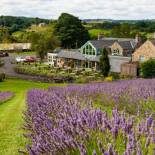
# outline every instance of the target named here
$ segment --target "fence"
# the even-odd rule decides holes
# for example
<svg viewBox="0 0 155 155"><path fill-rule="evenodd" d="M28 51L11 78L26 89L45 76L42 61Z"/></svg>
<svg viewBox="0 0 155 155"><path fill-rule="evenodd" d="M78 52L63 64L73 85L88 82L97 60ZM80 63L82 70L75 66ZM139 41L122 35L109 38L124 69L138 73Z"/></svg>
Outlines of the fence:
<svg viewBox="0 0 155 155"><path fill-rule="evenodd" d="M121 75L124 75L136 77L139 75L139 63L137 62L129 62L131 63L126 63L121 65Z"/></svg>
<svg viewBox="0 0 155 155"><path fill-rule="evenodd" d="M109 59L111 67L111 72L115 72L120 73L121 71L121 65L125 63L129 63L131 60L131 58L130 57L116 56L109 56Z"/></svg>

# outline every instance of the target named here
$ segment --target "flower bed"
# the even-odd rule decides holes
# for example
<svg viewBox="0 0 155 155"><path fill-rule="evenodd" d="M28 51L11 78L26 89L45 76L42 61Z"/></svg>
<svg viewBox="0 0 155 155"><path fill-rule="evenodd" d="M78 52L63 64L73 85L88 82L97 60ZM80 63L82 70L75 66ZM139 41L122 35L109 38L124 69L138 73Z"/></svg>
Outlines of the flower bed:
<svg viewBox="0 0 155 155"><path fill-rule="evenodd" d="M73 82L78 83L87 83L95 81L104 81L104 77L98 72L90 71L88 69L88 71L84 69L84 71L80 69L78 70L74 69L56 68L51 68L53 67L42 65L44 66L35 66L34 64L32 65L20 65L15 67L14 69L16 73L21 74L29 75L33 76L44 77L46 81L47 82L64 83L64 82L71 83ZM113 79L112 77L111 82Z"/></svg>
<svg viewBox="0 0 155 155"><path fill-rule="evenodd" d="M0 92L0 103L4 102L12 98L14 94L11 92Z"/></svg>
<svg viewBox="0 0 155 155"><path fill-rule="evenodd" d="M123 155L138 154L136 155L145 154L154 154L155 140L155 124L154 117L152 113L155 109L154 107L150 111L146 108L148 103L154 102L155 98L155 80L135 80L131 81L123 81L111 83L96 84L90 85L61 87L49 88L47 91L43 90L33 90L29 91L27 101L28 105L28 109L25 115L25 122L24 129L28 132L27 137L31 139L32 144L27 146L27 151L31 154L35 155L42 154L66 154L73 155L71 154L91 155L100 154L111 155L118 154ZM118 111L119 105L124 103L138 108L135 115L129 114L127 110ZM104 108L109 106L108 104L118 108L107 108L108 113L96 107L96 102L99 102ZM147 110L145 114L141 115L139 113L143 112L142 105ZM127 100L129 96L131 100ZM140 104L141 106L134 106Z"/></svg>

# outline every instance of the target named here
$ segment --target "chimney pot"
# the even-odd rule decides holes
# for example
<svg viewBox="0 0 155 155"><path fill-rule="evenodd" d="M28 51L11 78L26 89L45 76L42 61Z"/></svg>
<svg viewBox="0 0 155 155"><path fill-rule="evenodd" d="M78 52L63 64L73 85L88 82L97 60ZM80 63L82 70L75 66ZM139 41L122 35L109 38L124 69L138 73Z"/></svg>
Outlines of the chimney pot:
<svg viewBox="0 0 155 155"><path fill-rule="evenodd" d="M137 44L141 43L141 38L139 33L137 33L135 39Z"/></svg>
<svg viewBox="0 0 155 155"><path fill-rule="evenodd" d="M153 39L155 39L155 31L153 34Z"/></svg>
<svg viewBox="0 0 155 155"><path fill-rule="evenodd" d="M103 33L99 33L98 36L98 40L103 40L104 38L104 34Z"/></svg>

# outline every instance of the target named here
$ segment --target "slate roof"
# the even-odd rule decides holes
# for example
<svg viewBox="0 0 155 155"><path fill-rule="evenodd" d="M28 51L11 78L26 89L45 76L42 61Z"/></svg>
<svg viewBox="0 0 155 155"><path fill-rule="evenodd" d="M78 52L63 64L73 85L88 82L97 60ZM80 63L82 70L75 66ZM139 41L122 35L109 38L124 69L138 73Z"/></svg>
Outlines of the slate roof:
<svg viewBox="0 0 155 155"><path fill-rule="evenodd" d="M135 47L136 43L135 44L135 39L127 38L105 38L101 40L92 40L88 41L97 49L104 48L110 48L110 45L111 47L113 43L117 41L117 42L121 42L121 43L123 47L126 46L131 48L132 46Z"/></svg>
<svg viewBox="0 0 155 155"><path fill-rule="evenodd" d="M86 60L90 61L99 62L100 56L97 56L93 57L87 57Z"/></svg>
<svg viewBox="0 0 155 155"><path fill-rule="evenodd" d="M85 60L85 58L83 54L77 50L62 50L58 53L57 57L63 58L67 58L79 60Z"/></svg>
<svg viewBox="0 0 155 155"><path fill-rule="evenodd" d="M89 42L97 49L110 47L115 41L118 41L116 40L90 40Z"/></svg>
<svg viewBox="0 0 155 155"><path fill-rule="evenodd" d="M62 58L68 58L78 60L88 61L86 60L91 61L99 62L97 61L99 61L99 57L101 56L87 56L83 55L80 51L76 50L77 51L73 50L72 51L70 50L71 51L64 50L60 51L57 55L57 57Z"/></svg>
<svg viewBox="0 0 155 155"><path fill-rule="evenodd" d="M118 41L119 45L124 49L130 50L134 50L135 46L134 48L131 42L132 41Z"/></svg>

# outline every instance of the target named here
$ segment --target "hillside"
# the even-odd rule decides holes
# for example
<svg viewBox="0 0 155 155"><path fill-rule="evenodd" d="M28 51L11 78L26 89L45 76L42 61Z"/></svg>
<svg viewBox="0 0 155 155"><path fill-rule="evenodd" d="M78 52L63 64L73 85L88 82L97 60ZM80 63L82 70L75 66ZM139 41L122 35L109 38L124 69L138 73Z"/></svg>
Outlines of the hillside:
<svg viewBox="0 0 155 155"><path fill-rule="evenodd" d="M45 23L47 24L51 21L47 19L35 18L21 17L5 16L0 16L0 26L5 27L7 27L11 33L12 32L19 31L19 30L28 28L30 26L33 24Z"/></svg>

